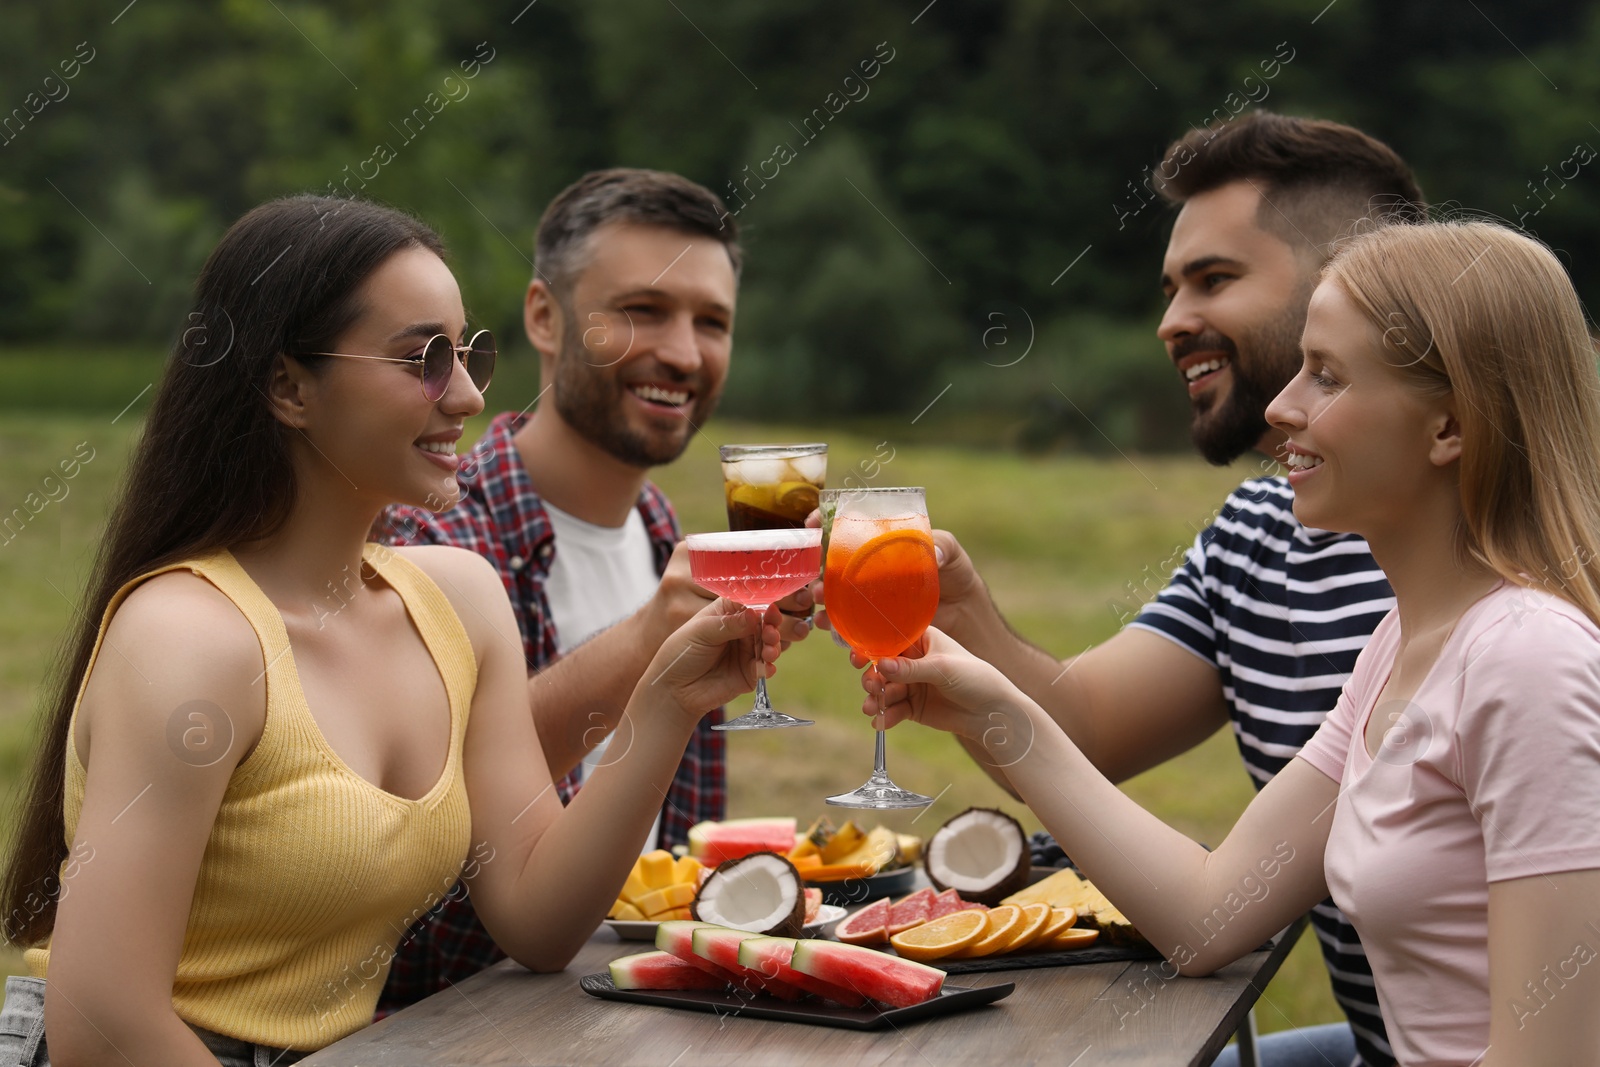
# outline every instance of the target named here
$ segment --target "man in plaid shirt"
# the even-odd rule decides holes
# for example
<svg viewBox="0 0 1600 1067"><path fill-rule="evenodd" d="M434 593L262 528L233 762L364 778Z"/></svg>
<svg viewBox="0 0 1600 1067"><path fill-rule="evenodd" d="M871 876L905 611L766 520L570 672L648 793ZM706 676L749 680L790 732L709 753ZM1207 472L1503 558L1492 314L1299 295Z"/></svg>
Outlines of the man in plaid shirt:
<svg viewBox="0 0 1600 1067"><path fill-rule="evenodd" d="M529 415L505 413L495 417L459 472L462 495L449 511L394 508L383 519L383 541L446 544L475 550L495 565L511 597L529 665L532 710L558 792L566 803L581 785L581 761L602 759L629 696L661 642L710 598L691 581L675 514L663 493L646 479L650 467L675 460L714 409L727 373L740 256L736 226L715 194L677 175L619 168L588 174L551 201L536 235L536 273L525 298L524 327L539 356L548 398ZM459 884L404 935L378 1008L381 1017L503 959ZM724 736L710 727L724 718L720 709L707 714L689 742L660 814L656 847L684 842L692 824L725 815ZM784 618L783 638L800 639L810 628L805 616ZM782 606L808 614L808 591Z"/></svg>

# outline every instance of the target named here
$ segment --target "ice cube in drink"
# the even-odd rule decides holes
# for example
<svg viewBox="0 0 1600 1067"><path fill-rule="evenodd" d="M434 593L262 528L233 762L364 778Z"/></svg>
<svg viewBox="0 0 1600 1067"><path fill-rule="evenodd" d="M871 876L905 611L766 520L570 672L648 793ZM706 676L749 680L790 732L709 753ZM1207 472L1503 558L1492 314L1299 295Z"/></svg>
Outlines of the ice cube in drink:
<svg viewBox="0 0 1600 1067"><path fill-rule="evenodd" d="M720 448L730 531L802 528L808 515L817 508L826 473L826 443L792 445L730 445Z"/></svg>

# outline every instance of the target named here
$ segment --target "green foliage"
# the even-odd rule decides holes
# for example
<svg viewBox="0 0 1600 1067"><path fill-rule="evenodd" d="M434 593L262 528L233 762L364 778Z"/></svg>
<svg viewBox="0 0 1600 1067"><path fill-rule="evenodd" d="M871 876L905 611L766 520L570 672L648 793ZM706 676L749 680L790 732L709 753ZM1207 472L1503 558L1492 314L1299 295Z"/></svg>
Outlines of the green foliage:
<svg viewBox="0 0 1600 1067"><path fill-rule="evenodd" d="M1146 324L1160 302L1153 280L1171 212L1132 198L1165 143L1188 127L1222 115L1267 59L1292 53L1258 98L1271 108L1356 122L1402 150L1434 200L1523 222L1566 256L1581 294L1600 297L1600 166L1552 179L1580 142L1598 147L1600 16L1593 5L1554 0L1464 8L1457 2L1235 0L1225 7L1118 0L1004 0L910 5L819 0L541 0L535 5L259 2L137 4L118 15L80 0L12 9L0 45L0 338L167 343L183 326L184 294L218 232L261 199L306 190L360 193L416 212L444 232L474 319L515 338L535 224L547 199L586 169L617 164L675 169L730 197L750 249L728 412L852 416L920 409L948 383L971 424L1037 447L1183 448L1172 388ZM988 376L981 337L1002 305L1040 324L1040 352L1083 417L1054 397L1050 376ZM775 175L750 182L781 143L795 154ZM862 62L892 54L866 77Z"/></svg>

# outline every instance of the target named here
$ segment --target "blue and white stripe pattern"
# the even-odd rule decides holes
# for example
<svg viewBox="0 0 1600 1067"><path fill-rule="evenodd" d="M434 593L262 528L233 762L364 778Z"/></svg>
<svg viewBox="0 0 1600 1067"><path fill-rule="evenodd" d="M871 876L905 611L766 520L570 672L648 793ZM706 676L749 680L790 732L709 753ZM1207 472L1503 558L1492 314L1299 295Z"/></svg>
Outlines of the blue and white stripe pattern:
<svg viewBox="0 0 1600 1067"><path fill-rule="evenodd" d="M1248 480L1231 494L1212 524L1202 531L1167 585L1130 624L1164 635L1214 666L1219 673L1239 748L1257 790L1279 772L1311 737L1333 706L1373 630L1394 604L1391 588L1361 537L1306 529L1292 514L1293 493L1284 478ZM1384 1031L1370 967L1355 931L1330 900L1322 902L1311 913L1335 994L1351 1021L1361 1055L1368 1067L1386 1067L1395 1061Z"/></svg>

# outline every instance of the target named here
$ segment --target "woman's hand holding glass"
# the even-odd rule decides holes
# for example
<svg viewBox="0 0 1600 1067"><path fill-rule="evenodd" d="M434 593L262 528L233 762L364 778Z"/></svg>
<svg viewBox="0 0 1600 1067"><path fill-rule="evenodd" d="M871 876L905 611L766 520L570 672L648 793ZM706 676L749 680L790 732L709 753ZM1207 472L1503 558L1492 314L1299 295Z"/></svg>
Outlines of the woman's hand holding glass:
<svg viewBox="0 0 1600 1067"><path fill-rule="evenodd" d="M772 677L782 645L778 608L772 605L762 614L720 597L692 616L663 643L639 682L638 691L641 695L655 688L665 693L697 721L704 713L754 689L758 679Z"/></svg>
<svg viewBox="0 0 1600 1067"><path fill-rule="evenodd" d="M981 742L994 731L999 717L1026 716L1032 701L992 665L975 656L939 629L930 626L919 640L899 656L882 658L862 674L862 686L867 694L862 710L867 716L882 716L881 726L885 729L907 720Z"/></svg>

